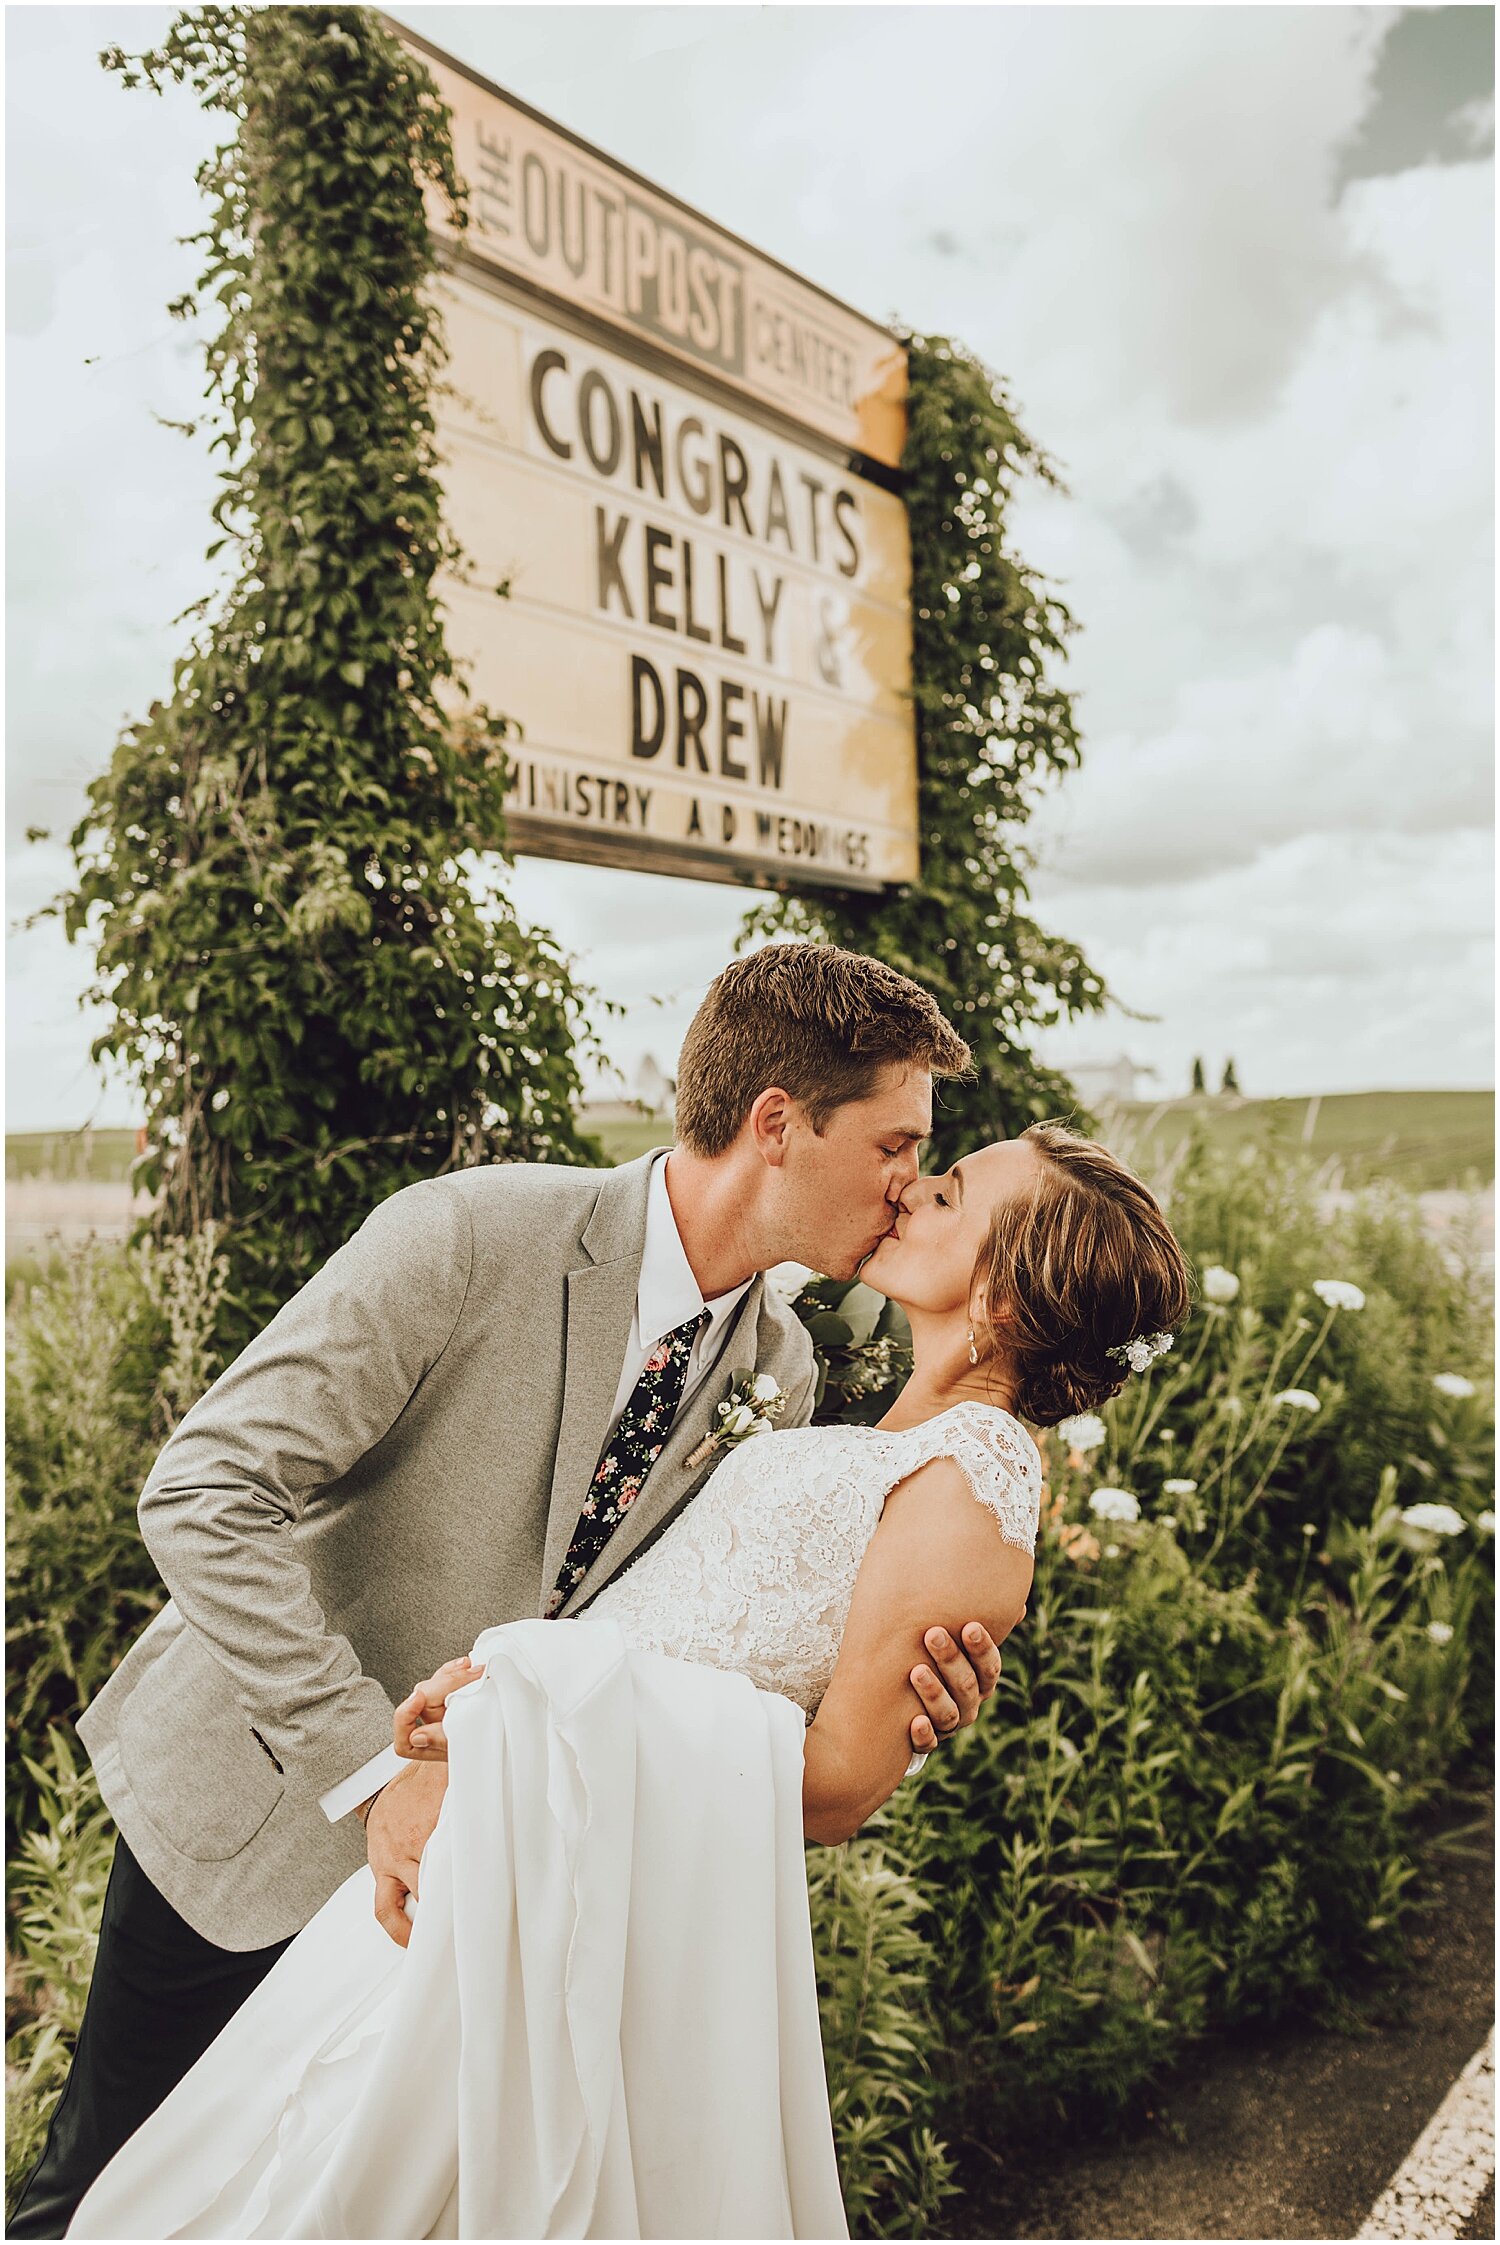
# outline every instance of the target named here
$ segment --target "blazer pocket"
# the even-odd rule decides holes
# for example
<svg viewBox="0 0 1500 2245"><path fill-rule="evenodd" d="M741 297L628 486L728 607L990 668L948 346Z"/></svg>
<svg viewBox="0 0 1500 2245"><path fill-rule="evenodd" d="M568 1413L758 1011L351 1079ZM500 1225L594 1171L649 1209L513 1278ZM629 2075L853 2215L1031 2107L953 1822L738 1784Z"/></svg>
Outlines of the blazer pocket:
<svg viewBox="0 0 1500 2245"><path fill-rule="evenodd" d="M139 1681L120 1711L117 1736L121 1764L137 1806L166 1842L180 1854L197 1862L220 1862L234 1857L252 1840L284 1795L284 1777L232 1694L224 1674L188 1626Z"/></svg>

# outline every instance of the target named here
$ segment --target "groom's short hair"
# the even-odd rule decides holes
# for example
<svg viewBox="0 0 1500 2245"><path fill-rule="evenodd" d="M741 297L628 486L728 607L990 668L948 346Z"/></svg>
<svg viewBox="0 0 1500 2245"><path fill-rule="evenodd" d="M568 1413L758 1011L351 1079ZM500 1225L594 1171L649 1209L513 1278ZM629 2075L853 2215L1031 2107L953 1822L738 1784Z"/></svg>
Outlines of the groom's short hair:
<svg viewBox="0 0 1500 2245"><path fill-rule="evenodd" d="M714 981L686 1034L679 1061L675 1111L677 1138L692 1152L712 1157L728 1149L761 1091L777 1085L801 1104L818 1133L836 1108L869 1095L881 1070L892 1064L927 1068L934 1077L955 1077L970 1068L970 1052L930 995L908 978L876 959L821 943L774 943L728 966Z"/></svg>

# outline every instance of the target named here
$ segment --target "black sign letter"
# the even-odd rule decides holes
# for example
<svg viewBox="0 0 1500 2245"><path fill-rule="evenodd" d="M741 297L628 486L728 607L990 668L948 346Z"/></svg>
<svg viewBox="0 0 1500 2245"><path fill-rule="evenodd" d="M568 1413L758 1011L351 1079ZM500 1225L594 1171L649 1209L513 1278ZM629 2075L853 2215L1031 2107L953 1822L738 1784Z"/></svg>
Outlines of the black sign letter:
<svg viewBox="0 0 1500 2245"><path fill-rule="evenodd" d="M662 747L665 735L666 707L661 679L651 663L644 656L634 655L631 663L632 689L632 756L644 759L653 758ZM648 682L654 701L654 716L648 733L644 724L643 689Z"/></svg>
<svg viewBox="0 0 1500 2245"><path fill-rule="evenodd" d="M549 348L539 353L533 362L530 381L530 395L534 421L547 446L558 458L569 459L572 455L572 445L555 434L548 422L545 411L543 389L546 376L553 371L567 372L567 360L563 353Z"/></svg>
<svg viewBox="0 0 1500 2245"><path fill-rule="evenodd" d="M745 727L742 718L732 712L732 705L743 702L744 688L736 682L724 678L720 686L720 734L719 767L723 777L741 781L749 780L749 772L745 765L734 760L730 753L730 742L745 736Z"/></svg>
<svg viewBox="0 0 1500 2245"><path fill-rule="evenodd" d="M633 620L634 612L621 564L621 550L631 519L621 512L612 533L606 532L607 512L601 507L595 507L597 604L601 612L607 612L611 590L617 591L624 614Z"/></svg>

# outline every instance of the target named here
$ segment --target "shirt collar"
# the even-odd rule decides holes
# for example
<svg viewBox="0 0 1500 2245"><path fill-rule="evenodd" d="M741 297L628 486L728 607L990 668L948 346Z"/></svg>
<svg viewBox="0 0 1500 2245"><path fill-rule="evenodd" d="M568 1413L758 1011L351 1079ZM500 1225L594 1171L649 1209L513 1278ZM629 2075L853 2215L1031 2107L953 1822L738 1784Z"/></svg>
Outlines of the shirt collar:
<svg viewBox="0 0 1500 2245"><path fill-rule="evenodd" d="M640 1344L647 1349L706 1308L715 1327L732 1314L753 1281L748 1279L706 1304L685 1252L672 1210L666 1183L666 1154L653 1162L648 1193L644 1247L637 1293L637 1319Z"/></svg>

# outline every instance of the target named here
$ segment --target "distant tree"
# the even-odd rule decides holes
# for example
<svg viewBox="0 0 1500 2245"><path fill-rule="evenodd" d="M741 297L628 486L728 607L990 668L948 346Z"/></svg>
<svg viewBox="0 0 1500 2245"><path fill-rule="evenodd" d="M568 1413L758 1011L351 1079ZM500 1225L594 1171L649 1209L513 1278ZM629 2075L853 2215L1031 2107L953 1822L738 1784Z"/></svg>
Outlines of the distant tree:
<svg viewBox="0 0 1500 2245"><path fill-rule="evenodd" d="M1201 1057L1195 1057L1192 1064L1191 1091L1194 1096L1202 1096L1206 1094L1206 1076L1204 1063Z"/></svg>
<svg viewBox="0 0 1500 2245"><path fill-rule="evenodd" d="M1240 1095L1240 1087L1233 1058L1226 1060L1221 1083L1221 1095Z"/></svg>

